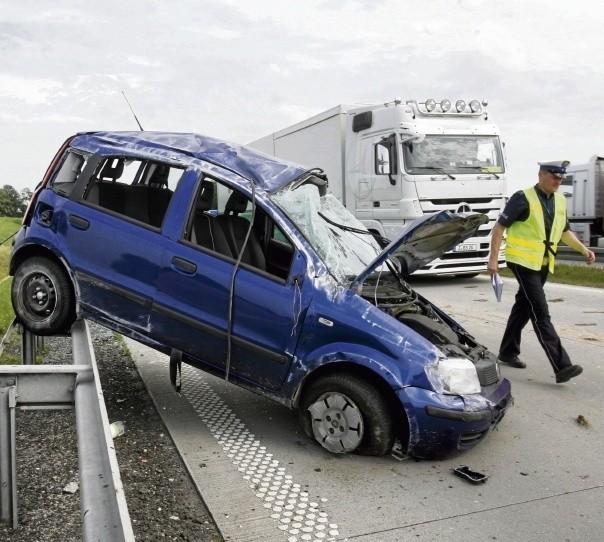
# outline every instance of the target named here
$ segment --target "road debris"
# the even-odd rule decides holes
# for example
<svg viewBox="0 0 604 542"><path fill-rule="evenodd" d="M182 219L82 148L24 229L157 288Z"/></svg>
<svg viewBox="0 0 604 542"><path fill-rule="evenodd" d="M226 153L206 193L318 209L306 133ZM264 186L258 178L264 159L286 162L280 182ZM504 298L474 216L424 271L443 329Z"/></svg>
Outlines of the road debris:
<svg viewBox="0 0 604 542"><path fill-rule="evenodd" d="M453 473L458 476L464 479L473 484L477 484L486 482L488 476L484 474L474 471L470 470L467 466L462 465L457 468L453 469Z"/></svg>
<svg viewBox="0 0 604 542"><path fill-rule="evenodd" d="M583 427L589 428L591 425L589 421L582 415L578 415L578 416L576 419L577 423Z"/></svg>

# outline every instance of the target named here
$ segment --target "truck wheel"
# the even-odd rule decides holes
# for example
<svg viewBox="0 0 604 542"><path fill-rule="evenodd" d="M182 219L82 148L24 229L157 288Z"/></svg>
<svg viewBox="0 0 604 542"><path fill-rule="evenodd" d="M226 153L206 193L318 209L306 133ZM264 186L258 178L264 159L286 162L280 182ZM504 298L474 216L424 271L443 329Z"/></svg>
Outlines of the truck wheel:
<svg viewBox="0 0 604 542"><path fill-rule="evenodd" d="M51 335L68 331L75 320L75 299L71 282L62 268L55 262L45 257L37 257L28 258L20 264L15 273L12 286L12 305L17 318L22 325L36 335Z"/></svg>
<svg viewBox="0 0 604 542"><path fill-rule="evenodd" d="M301 423L308 436L313 438L329 451L335 453L346 453L356 451L361 454L376 456L385 455L391 451L395 438L394 425L390 411L380 392L373 385L354 375L334 374L316 380L304 394L300 403L299 414Z"/></svg>

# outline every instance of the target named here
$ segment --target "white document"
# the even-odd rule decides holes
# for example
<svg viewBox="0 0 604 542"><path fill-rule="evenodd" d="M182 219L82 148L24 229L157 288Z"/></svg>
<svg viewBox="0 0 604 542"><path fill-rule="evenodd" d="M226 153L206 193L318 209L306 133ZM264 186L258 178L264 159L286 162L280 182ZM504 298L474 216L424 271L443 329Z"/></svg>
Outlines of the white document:
<svg viewBox="0 0 604 542"><path fill-rule="evenodd" d="M497 273L493 273L491 279L492 284L497 301L500 302L501 300L502 293L503 287L503 282L499 274Z"/></svg>

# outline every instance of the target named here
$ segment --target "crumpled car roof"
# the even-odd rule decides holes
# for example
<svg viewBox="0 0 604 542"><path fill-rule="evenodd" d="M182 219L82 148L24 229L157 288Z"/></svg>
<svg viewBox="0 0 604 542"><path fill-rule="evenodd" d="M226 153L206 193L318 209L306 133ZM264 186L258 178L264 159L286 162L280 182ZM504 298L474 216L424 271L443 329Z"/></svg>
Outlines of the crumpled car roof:
<svg viewBox="0 0 604 542"><path fill-rule="evenodd" d="M177 153L202 160L231 171L249 180L259 187L270 193L275 192L307 172L309 168L280 159L268 155L241 145L193 133L154 132L150 131L134 132L99 132L78 133L70 144L75 147L92 152L110 152L114 147L130 149L134 152L151 152L159 157L172 158Z"/></svg>

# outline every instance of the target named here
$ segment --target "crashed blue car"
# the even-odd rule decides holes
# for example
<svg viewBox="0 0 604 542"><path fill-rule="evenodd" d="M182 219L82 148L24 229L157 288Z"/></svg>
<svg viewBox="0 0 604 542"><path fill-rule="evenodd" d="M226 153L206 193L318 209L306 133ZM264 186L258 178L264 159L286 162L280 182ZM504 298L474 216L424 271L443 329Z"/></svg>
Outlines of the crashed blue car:
<svg viewBox="0 0 604 542"><path fill-rule="evenodd" d="M185 362L297 410L305 433L332 453L388 454L398 440L409 455L420 458L442 458L477 445L502 418L512 402L510 382L500 376L496 357L450 317L412 289L406 279L415 270L472 235L488 218L478 213L453 214L442 212L417 219L392 242L374 238L330 192L323 172L284 162L247 148L195 134L147 132L96 132L76 134L63 144L35 192L21 228L14 241L10 265L13 307L20 323L37 335L68 333L76 318L85 317L170 355L170 372L174 385L178 385L177 367Z"/></svg>

